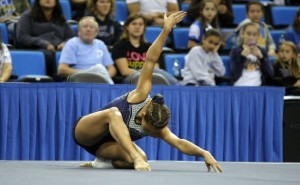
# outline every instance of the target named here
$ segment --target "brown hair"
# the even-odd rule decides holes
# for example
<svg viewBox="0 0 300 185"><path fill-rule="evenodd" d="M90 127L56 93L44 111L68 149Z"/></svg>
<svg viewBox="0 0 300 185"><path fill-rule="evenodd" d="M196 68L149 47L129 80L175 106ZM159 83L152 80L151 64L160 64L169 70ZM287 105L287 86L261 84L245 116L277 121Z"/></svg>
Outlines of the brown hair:
<svg viewBox="0 0 300 185"><path fill-rule="evenodd" d="M262 12L264 12L264 6L261 2L257 1L249 1L246 5L246 11L248 15L250 7L250 6L255 5L257 5L261 7Z"/></svg>
<svg viewBox="0 0 300 185"><path fill-rule="evenodd" d="M219 28L218 19L218 9L217 5L214 0L203 0L199 5L199 11L200 13L199 18L198 18L201 23L205 28L207 25L207 23L203 14L202 13L206 5L206 3L213 3L216 9L216 14L211 23L211 25L215 28Z"/></svg>
<svg viewBox="0 0 300 185"><path fill-rule="evenodd" d="M163 96L159 94L158 94L154 96L151 103L150 103L149 107L146 112L145 117L145 121L148 123L152 124L152 126L156 129L161 129L167 126L170 116L170 112L168 108L164 103L163 98Z"/></svg>
<svg viewBox="0 0 300 185"><path fill-rule="evenodd" d="M291 62L290 65L287 65L286 62L285 62L278 57L278 58L275 63L275 65L277 65L283 68L285 68L289 69L291 75L297 78L299 78L300 76L300 67L298 59L298 52L297 47L293 42L289 41L285 41L280 44L279 48L283 46L287 46L291 48L293 53L293 57Z"/></svg>
<svg viewBox="0 0 300 185"><path fill-rule="evenodd" d="M126 29L129 25L130 23L139 18L142 18L145 26L144 28L144 32L141 37L140 41L141 43L146 42L145 34L146 28L147 24L146 26L146 21L145 17L141 14L135 13L131 14L130 14L127 19L125 23L124 23L122 35L121 35L120 39L129 40L129 34L127 29Z"/></svg>
<svg viewBox="0 0 300 185"><path fill-rule="evenodd" d="M88 0L87 3L87 9L89 12L97 15L97 5L96 5L98 0ZM110 0L111 4L111 8L108 14L108 16L113 17L113 16L115 12L115 0Z"/></svg>

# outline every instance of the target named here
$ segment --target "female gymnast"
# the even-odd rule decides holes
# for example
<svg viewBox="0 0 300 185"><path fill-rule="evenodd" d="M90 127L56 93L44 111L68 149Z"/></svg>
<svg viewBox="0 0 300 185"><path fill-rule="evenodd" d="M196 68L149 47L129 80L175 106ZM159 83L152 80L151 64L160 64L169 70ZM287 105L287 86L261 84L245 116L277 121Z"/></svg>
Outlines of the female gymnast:
<svg viewBox="0 0 300 185"><path fill-rule="evenodd" d="M223 172L221 167L209 152L186 140L179 138L171 132L167 125L170 117L170 113L167 106L164 103L161 95L156 95L151 99L149 95L152 85L152 75L154 67L158 59L167 38L173 27L183 19L187 12L178 11L168 16L164 14L164 24L163 29L157 38L146 53L146 61L141 71L136 88L130 92L117 98L103 108L99 111L89 114L78 119L74 125L73 135L75 142L97 158L95 161L82 164L81 166L101 167L102 160L109 160L114 168L119 168L134 169L140 171L150 171L151 169L144 152L133 141L137 140L145 136L149 136L162 139L175 148L188 155L199 156L204 158L208 171L212 168L217 172Z"/></svg>

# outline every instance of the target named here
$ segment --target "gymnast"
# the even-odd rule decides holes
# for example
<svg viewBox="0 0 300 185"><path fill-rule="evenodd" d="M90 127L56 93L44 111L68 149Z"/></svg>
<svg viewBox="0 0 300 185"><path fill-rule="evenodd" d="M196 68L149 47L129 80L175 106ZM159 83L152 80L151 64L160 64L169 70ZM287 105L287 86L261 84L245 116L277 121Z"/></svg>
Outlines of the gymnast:
<svg viewBox="0 0 300 185"><path fill-rule="evenodd" d="M211 167L217 172L223 172L222 168L209 152L186 140L178 138L168 127L168 123L170 116L168 108L164 103L162 95L156 95L151 99L149 94L152 86L152 75L154 67L158 59L167 38L173 27L185 17L186 12L179 11L168 16L164 14L164 24L163 29L159 35L147 51L146 57L146 61L142 69L135 89L115 99L99 111L81 117L75 122L73 132L74 139L77 144L96 157L95 161L83 163L81 166L99 168L104 167L108 160L111 167L121 169L134 169L140 171L152 171L143 150L133 142L145 136L149 136L162 139L163 140L180 151L188 155L203 157L208 170L211 171Z"/></svg>

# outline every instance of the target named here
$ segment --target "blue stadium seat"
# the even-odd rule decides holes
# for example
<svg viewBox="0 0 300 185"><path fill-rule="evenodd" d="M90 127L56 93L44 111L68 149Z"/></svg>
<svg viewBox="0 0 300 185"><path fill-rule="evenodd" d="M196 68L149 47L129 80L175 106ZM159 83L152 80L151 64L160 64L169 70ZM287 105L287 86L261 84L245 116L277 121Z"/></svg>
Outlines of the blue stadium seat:
<svg viewBox="0 0 300 185"><path fill-rule="evenodd" d="M276 45L277 50L278 48L280 43L280 39L283 37L284 40L286 37L286 31L285 29L281 29L279 30L270 30L270 33Z"/></svg>
<svg viewBox="0 0 300 185"><path fill-rule="evenodd" d="M121 23L126 21L128 16L128 12L126 2L124 1L116 1L115 4L115 8L116 8L115 12L115 16L116 20L117 20Z"/></svg>
<svg viewBox="0 0 300 185"><path fill-rule="evenodd" d="M176 27L178 28L174 28L172 33L173 35L173 39L174 49L177 50L188 50L188 44L189 36L188 38L189 32L189 28L187 27Z"/></svg>
<svg viewBox="0 0 300 185"><path fill-rule="evenodd" d="M67 20L72 20L72 13L71 6L69 1L60 0L60 2L59 0L63 13L65 16Z"/></svg>
<svg viewBox="0 0 300 185"><path fill-rule="evenodd" d="M235 38L236 40L235 33L235 29L233 28L223 28L219 31L221 31L222 37L222 38L225 43L224 47L221 49L226 50L230 50L235 44Z"/></svg>
<svg viewBox="0 0 300 185"><path fill-rule="evenodd" d="M187 12L188 8L189 8L189 4L187 3L181 3L180 8L181 10ZM186 25L190 25L192 23L188 18L186 15L185 17L182 21L183 24Z"/></svg>
<svg viewBox="0 0 300 185"><path fill-rule="evenodd" d="M46 70L44 54L40 51L27 51L15 50L11 50L10 52L12 59L13 70L13 74L18 76L18 81L26 81L23 79L27 79L30 81L53 81L51 77L46 76Z"/></svg>
<svg viewBox="0 0 300 185"><path fill-rule="evenodd" d="M271 7L272 25L276 27L281 26L288 26L292 24L296 15L297 11L298 11L299 7L295 6L273 6Z"/></svg>
<svg viewBox="0 0 300 185"><path fill-rule="evenodd" d="M168 53L164 55L164 58L165 70L169 73L174 76L173 66L175 58L176 59L179 61L179 65L181 69L184 68L185 63L185 59L184 58L186 54L187 53L177 54Z"/></svg>
<svg viewBox="0 0 300 185"><path fill-rule="evenodd" d="M232 7L234 16L234 20L233 23L237 25L247 17L246 14L246 6L243 4L233 4Z"/></svg>
<svg viewBox="0 0 300 185"><path fill-rule="evenodd" d="M55 57L57 69L55 70L58 70L59 62L61 54L60 50L59 52L58 50L55 54Z"/></svg>
<svg viewBox="0 0 300 185"><path fill-rule="evenodd" d="M7 28L5 23L0 23L0 32L1 38L3 43L8 44L9 40L8 37L8 33Z"/></svg>
<svg viewBox="0 0 300 185"><path fill-rule="evenodd" d="M230 57L227 55L224 55L220 56L222 60L225 67L226 71L224 76L226 77L230 77L231 74L230 69Z"/></svg>
<svg viewBox="0 0 300 185"><path fill-rule="evenodd" d="M149 43L153 43L154 41L160 33L162 31L162 27L147 26L146 29L145 35L146 39Z"/></svg>
<svg viewBox="0 0 300 185"><path fill-rule="evenodd" d="M70 25L72 30L73 30L75 36L78 36L78 24L72 24Z"/></svg>

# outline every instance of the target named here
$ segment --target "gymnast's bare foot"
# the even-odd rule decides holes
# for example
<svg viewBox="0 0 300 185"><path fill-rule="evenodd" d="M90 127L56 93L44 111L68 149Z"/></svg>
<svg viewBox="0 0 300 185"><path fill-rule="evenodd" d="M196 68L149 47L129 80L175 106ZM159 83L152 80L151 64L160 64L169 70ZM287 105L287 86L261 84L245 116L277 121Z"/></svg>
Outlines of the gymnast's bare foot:
<svg viewBox="0 0 300 185"><path fill-rule="evenodd" d="M137 158L135 158L134 161L134 166L135 170L140 171L151 171L151 169L149 163L146 162L143 158L139 157Z"/></svg>
<svg viewBox="0 0 300 185"><path fill-rule="evenodd" d="M92 162L91 161L89 162L85 162L81 164L80 163L80 167L85 167L92 168L93 166L92 167Z"/></svg>

